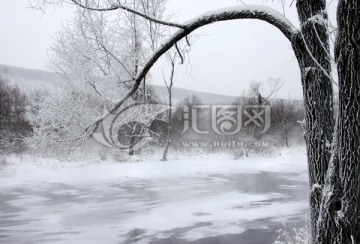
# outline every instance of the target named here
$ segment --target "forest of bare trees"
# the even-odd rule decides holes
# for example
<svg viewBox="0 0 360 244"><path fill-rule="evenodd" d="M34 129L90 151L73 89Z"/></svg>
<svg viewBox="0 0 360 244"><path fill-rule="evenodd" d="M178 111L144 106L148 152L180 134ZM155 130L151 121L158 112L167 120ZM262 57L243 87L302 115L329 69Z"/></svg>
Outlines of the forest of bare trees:
<svg viewBox="0 0 360 244"><path fill-rule="evenodd" d="M26 146L23 141L25 137L30 135L31 131L31 127L28 122L26 118L26 114L28 110L28 101L26 95L23 94L18 87L10 84L6 76L6 72L3 72L3 74L0 74L0 131L1 135L0 142L0 154L4 154L8 153L25 151Z"/></svg>

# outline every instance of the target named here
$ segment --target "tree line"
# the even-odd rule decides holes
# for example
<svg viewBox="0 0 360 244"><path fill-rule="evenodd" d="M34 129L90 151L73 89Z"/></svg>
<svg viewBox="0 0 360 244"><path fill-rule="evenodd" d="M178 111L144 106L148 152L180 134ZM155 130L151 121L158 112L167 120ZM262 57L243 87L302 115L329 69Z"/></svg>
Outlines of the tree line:
<svg viewBox="0 0 360 244"><path fill-rule="evenodd" d="M0 154L8 153L13 152L20 152L26 149L23 139L31 133L31 127L26 117L28 109L28 100L26 95L21 92L18 86L10 84L7 77L3 74L0 74L0 142Z"/></svg>

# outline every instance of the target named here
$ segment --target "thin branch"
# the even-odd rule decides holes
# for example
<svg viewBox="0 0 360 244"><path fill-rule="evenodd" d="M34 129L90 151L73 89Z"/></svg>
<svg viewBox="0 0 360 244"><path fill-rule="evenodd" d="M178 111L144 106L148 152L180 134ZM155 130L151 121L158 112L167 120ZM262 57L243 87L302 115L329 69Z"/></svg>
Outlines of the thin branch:
<svg viewBox="0 0 360 244"><path fill-rule="evenodd" d="M81 32L84 37L90 40L92 40L96 42L96 44L100 45L100 48L104 51L106 55L110 55L123 69L127 72L131 79L135 79L134 78L132 74L123 62L118 58L110 51L107 48L102 39L103 39L102 36L100 41L100 37L98 35L97 31L94 27L95 25L91 16L89 16L90 22L91 20L91 25L90 27L92 32L95 37L95 38L86 35L82 25L80 27ZM85 17L84 13L83 16L84 17Z"/></svg>
<svg viewBox="0 0 360 244"><path fill-rule="evenodd" d="M112 101L112 100L103 95L97 88L95 84L95 82L91 82L89 81L88 83L94 90L98 95L108 101Z"/></svg>
<svg viewBox="0 0 360 244"><path fill-rule="evenodd" d="M155 23L167 26L180 28L184 30L185 26L180 24L159 20L151 17L147 15L130 8L123 5L122 5L118 0L117 5L113 5L109 7L103 7L105 8L98 7L94 7L88 6L87 2L84 5L81 1L75 0L71 0L74 4L82 8L89 10L102 12L118 10L118 9L122 9L128 12L132 13Z"/></svg>
<svg viewBox="0 0 360 244"><path fill-rule="evenodd" d="M187 45L190 47L191 46L190 42L188 38L188 36L185 37Z"/></svg>
<svg viewBox="0 0 360 244"><path fill-rule="evenodd" d="M301 34L302 39L305 46L306 50L312 59L315 63L329 79L337 86L338 86L338 84L332 77L318 61L314 56L311 51L307 43L303 34L303 32L299 33Z"/></svg>
<svg viewBox="0 0 360 244"><path fill-rule="evenodd" d="M181 53L177 44L178 43L175 43L175 47L178 53L181 60L181 63L179 64L183 64L184 62L184 58Z"/></svg>

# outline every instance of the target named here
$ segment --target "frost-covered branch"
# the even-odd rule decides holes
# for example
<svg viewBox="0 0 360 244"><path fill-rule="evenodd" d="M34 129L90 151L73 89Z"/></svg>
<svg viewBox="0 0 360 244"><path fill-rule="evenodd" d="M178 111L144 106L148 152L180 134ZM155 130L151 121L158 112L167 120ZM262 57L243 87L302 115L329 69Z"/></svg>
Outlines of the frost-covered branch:
<svg viewBox="0 0 360 244"><path fill-rule="evenodd" d="M120 3L120 1L117 1L116 4L112 3L108 6L102 7L96 2L94 1L90 1L94 4L89 4L88 0L84 1L78 0L71 0L74 4L82 8L93 11L101 11L99 12L106 11L112 11L121 9L139 16L152 22L155 23L167 26L180 28L184 28L186 26L179 24L170 22L157 19L128 7L123 4Z"/></svg>

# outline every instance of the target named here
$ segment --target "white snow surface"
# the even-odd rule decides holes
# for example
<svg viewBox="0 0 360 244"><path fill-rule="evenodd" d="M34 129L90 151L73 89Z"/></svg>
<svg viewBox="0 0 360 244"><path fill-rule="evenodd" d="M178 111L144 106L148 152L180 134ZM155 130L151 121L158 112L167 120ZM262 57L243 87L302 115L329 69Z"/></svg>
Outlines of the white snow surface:
<svg viewBox="0 0 360 244"><path fill-rule="evenodd" d="M294 200L285 192L299 189L299 182L307 183L306 155L303 151L289 151L282 151L281 155L270 157L252 157L236 160L226 155L219 155L188 157L162 162L154 159L143 162L118 163L110 162L64 162L28 157L19 158L15 157L9 159L10 164L0 172L0 241L20 243L125 243L130 240L140 243L149 243L154 240L172 237L176 231L178 239L191 242L199 239L232 234L239 234L245 231L248 223L258 222L257 228L268 228L264 219L285 223L295 215L302 215L307 209L307 200ZM262 190L269 183L263 182L259 186L259 182L242 181L246 176L253 175L262 178L270 177L274 174L283 174L276 177L285 179L289 182L279 184L278 188L285 191ZM244 183L258 187L259 191L246 190L242 188ZM5 224L9 221L17 224Z"/></svg>
<svg viewBox="0 0 360 244"><path fill-rule="evenodd" d="M220 8L215 10L209 11L206 12L194 18L183 23L184 25L188 25L197 21L201 19L205 19L209 17L209 16L218 15L225 13L240 13L246 11L250 11L254 13L254 15L257 13L265 13L280 21L284 23L295 33L297 29L285 16L275 9L264 5L258 5L248 4L246 5L239 5L228 7Z"/></svg>

